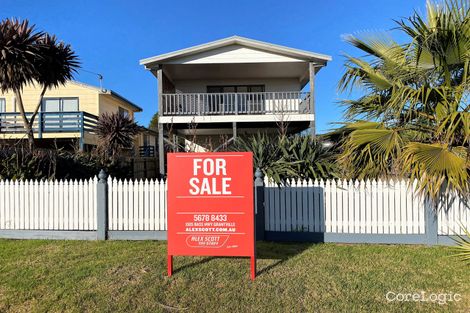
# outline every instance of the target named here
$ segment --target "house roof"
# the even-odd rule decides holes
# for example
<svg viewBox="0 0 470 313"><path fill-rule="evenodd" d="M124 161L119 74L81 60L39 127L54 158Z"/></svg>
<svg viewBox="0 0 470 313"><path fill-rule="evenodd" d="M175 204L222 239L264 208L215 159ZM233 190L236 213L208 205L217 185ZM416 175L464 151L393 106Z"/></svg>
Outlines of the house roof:
<svg viewBox="0 0 470 313"><path fill-rule="evenodd" d="M116 99L124 102L135 110L134 112L141 112L143 111L141 107L135 104L121 95L114 91L109 89L103 89L96 86L91 85L84 83L76 81L71 81L71 83L87 88L92 89L103 95L108 95Z"/></svg>
<svg viewBox="0 0 470 313"><path fill-rule="evenodd" d="M151 57L140 60L140 64L149 69L154 67L156 65L164 63L171 60L199 53L222 47L236 44L246 47L283 55L306 61L319 63L325 66L327 62L332 60L331 56L283 46L260 41L238 36L233 36L199 45Z"/></svg>

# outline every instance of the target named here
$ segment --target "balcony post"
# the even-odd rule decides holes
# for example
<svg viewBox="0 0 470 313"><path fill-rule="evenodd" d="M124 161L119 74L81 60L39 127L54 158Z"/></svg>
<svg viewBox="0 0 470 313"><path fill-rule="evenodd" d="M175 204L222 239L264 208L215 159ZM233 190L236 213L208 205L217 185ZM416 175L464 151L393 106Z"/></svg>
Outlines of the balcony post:
<svg viewBox="0 0 470 313"><path fill-rule="evenodd" d="M166 109L163 103L163 76L162 67L160 64L157 68L157 81L158 101L159 111L163 113L162 115L165 115L167 112L167 107Z"/></svg>
<svg viewBox="0 0 470 313"><path fill-rule="evenodd" d="M310 91L309 89L310 94L309 109L309 113L313 115L313 119L310 122L310 129L312 138L315 138L316 134L315 123L316 116L315 115L315 101L314 97L315 79L315 69L314 65L311 61L309 64L309 85Z"/></svg>
<svg viewBox="0 0 470 313"><path fill-rule="evenodd" d="M80 144L79 142L80 147L79 148L82 153L84 150L84 111L80 112L80 123L79 121L80 127Z"/></svg>
<svg viewBox="0 0 470 313"><path fill-rule="evenodd" d="M159 123L158 126L158 140L159 160L159 173L160 171L161 178L163 178L165 174L165 164L164 145L164 129L163 124Z"/></svg>
<svg viewBox="0 0 470 313"><path fill-rule="evenodd" d="M42 137L43 119L43 115L42 111L39 111L38 114L38 120L37 118L38 124L38 138L41 139Z"/></svg>

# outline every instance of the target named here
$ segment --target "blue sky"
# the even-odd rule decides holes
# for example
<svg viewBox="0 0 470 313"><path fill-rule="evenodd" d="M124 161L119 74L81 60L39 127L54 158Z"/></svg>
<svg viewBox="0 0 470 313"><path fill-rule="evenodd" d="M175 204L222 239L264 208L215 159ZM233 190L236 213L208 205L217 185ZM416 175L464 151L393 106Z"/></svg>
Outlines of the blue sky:
<svg viewBox="0 0 470 313"><path fill-rule="evenodd" d="M340 39L342 35L367 31L389 30L395 27L393 20L411 15L414 9L424 13L425 0L417 0L291 1L258 1L254 0L210 1L201 0L183 1L138 1L122 0L68 1L58 0L42 1L2 0L0 18L13 17L27 18L40 29L55 34L61 39L71 44L81 59L83 69L100 73L104 76L104 87L116 91L143 108L144 112L137 115L138 121L145 126L157 109L157 88L156 79L138 63L139 59L234 35L238 35L329 55L334 59L317 76L316 89L317 130L321 133L333 127L332 123L342 120L342 110L337 104L339 99L348 96L338 94L336 90L337 83L343 72L344 53L362 55ZM96 85L98 81L95 75L82 71L76 76L77 80Z"/></svg>

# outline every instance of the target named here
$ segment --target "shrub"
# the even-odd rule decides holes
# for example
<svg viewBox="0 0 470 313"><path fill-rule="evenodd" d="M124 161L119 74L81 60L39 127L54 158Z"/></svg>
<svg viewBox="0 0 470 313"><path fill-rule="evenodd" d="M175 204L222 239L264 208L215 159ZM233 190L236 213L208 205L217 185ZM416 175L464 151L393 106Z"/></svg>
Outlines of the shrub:
<svg viewBox="0 0 470 313"><path fill-rule="evenodd" d="M307 136L296 135L287 137L283 136L275 136L271 137L266 134L258 133L257 135L243 138L239 137L236 141L233 150L238 151L249 151L253 152L254 162L254 167L259 169L268 177L279 183L287 183L291 180L306 179L324 179L336 177L338 172L333 151L325 147L317 140Z"/></svg>
<svg viewBox="0 0 470 313"><path fill-rule="evenodd" d="M115 164L122 155L123 150L130 149L133 147L134 141L134 137L141 131L141 127L139 126L129 117L119 113L103 113L98 119L96 129L96 133L98 137L98 146L96 151L103 161L109 161Z"/></svg>
<svg viewBox="0 0 470 313"><path fill-rule="evenodd" d="M83 179L90 178L98 174L100 169L105 169L108 173L114 177L123 178L130 178L132 175L131 163L123 161L114 163L104 162L95 155L89 153L73 152L60 150L44 149L36 149L32 151L28 148L20 147L0 146L0 179L18 179L22 180L27 179Z"/></svg>

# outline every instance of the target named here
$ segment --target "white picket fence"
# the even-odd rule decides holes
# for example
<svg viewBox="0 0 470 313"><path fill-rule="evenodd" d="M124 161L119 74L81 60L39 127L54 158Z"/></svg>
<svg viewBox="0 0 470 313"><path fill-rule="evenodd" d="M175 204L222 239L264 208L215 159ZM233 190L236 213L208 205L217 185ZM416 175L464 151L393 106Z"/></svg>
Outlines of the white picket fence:
<svg viewBox="0 0 470 313"><path fill-rule="evenodd" d="M96 230L96 198L97 177L87 180L70 180L47 181L30 180L22 181L0 180L0 229L11 230Z"/></svg>
<svg viewBox="0 0 470 313"><path fill-rule="evenodd" d="M109 230L149 230L153 231L160 230L166 230L167 220L167 185L165 181L151 180L119 180L108 178L108 206Z"/></svg>
<svg viewBox="0 0 470 313"><path fill-rule="evenodd" d="M265 195L265 227L267 231L286 232L312 232L366 234L425 234L425 205L423 199L417 194L414 185L409 185L407 181L305 181L297 182L293 180L289 186L279 187L266 180ZM35 181L0 181L0 230L97 230L97 178L87 180ZM163 231L167 229L167 183L162 180L120 180L108 178L107 182L108 188L108 231ZM462 225L470 230L470 210L464 200L457 197L448 201L438 215L438 227L440 235L463 234Z"/></svg>
<svg viewBox="0 0 470 313"><path fill-rule="evenodd" d="M424 199L417 193L416 182L412 184L403 180L397 181L337 181L333 180L321 181L293 181L287 186L280 187L266 179L265 184L265 223L267 231L290 232L295 231L337 233L370 234L425 234L425 206ZM438 214L439 234L446 235L463 234L460 223L470 229L470 209L466 207L462 199L457 198L451 206L445 206L448 210L443 210Z"/></svg>
<svg viewBox="0 0 470 313"><path fill-rule="evenodd" d="M464 228L470 231L470 203L468 203L463 199L454 194L455 195L449 195L445 201L441 204L440 209L438 215L438 235L453 235L457 234L462 235L464 234Z"/></svg>

